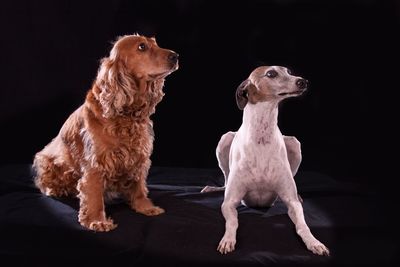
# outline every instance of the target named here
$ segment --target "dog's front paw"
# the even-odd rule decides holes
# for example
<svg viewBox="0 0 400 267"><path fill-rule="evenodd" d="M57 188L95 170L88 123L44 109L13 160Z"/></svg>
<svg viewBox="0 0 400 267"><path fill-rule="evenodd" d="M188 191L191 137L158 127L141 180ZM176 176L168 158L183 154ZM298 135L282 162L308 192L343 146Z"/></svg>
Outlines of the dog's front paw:
<svg viewBox="0 0 400 267"><path fill-rule="evenodd" d="M220 242L217 249L221 254L226 254L233 251L235 248L236 240L235 238L227 237L225 234L224 236Z"/></svg>
<svg viewBox="0 0 400 267"><path fill-rule="evenodd" d="M319 241L317 240L311 243L312 244L307 244L307 246L308 250L309 250L315 254L323 256L329 256L329 249L323 244Z"/></svg>
<svg viewBox="0 0 400 267"><path fill-rule="evenodd" d="M157 206L155 206L145 209L141 210L137 210L137 212L141 213L147 216L154 216L159 215L165 212L165 210Z"/></svg>
<svg viewBox="0 0 400 267"><path fill-rule="evenodd" d="M98 232L107 232L112 230L116 228L118 224L114 224L112 219L109 218L105 220L96 220L88 222L81 222L81 225L91 230Z"/></svg>
<svg viewBox="0 0 400 267"><path fill-rule="evenodd" d="M146 197L144 198L140 198L134 199L134 200L131 205L132 205L132 208L137 212L143 214L147 216L155 216L161 214L165 212L165 210L159 207L154 205L151 200Z"/></svg>

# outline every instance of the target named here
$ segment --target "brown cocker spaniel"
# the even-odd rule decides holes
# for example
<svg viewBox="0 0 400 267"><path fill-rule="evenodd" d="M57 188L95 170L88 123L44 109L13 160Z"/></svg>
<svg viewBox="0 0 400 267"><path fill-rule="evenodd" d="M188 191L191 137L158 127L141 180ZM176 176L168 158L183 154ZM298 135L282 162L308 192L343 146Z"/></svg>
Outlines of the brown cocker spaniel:
<svg viewBox="0 0 400 267"><path fill-rule="evenodd" d="M103 58L96 78L86 97L84 104L71 114L62 127L58 135L42 150L35 155L33 167L36 172L35 183L45 195L59 197L69 195L78 196L80 200L79 221L83 226L96 231L109 231L116 227L112 219L106 217L104 206L104 197L119 195L126 198L131 207L138 212L149 216L164 213L163 209L154 205L148 197L146 180L151 163L150 158L153 146L153 131L150 117L155 111L155 106L161 101L164 94L162 90L166 76L178 69L178 54L170 50L160 48L154 39L138 35L126 35L116 41L108 57Z"/></svg>

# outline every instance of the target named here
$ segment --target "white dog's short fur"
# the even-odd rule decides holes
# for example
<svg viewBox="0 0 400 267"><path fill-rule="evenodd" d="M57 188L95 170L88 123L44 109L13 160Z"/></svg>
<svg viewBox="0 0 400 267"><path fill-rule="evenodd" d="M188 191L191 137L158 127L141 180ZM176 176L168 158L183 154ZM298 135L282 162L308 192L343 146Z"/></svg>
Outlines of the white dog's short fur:
<svg viewBox="0 0 400 267"><path fill-rule="evenodd" d="M329 251L326 246L316 239L305 222L301 201L298 195L294 178L301 161L300 142L294 137L283 136L278 126L278 105L280 101L288 97L301 95L307 88L307 80L291 75L289 69L278 66L264 66L255 69L248 78L238 88L236 92L236 100L240 109L244 109L242 125L237 132L229 132L223 135L216 150L219 165L225 177L225 187L205 187L201 192L207 192L219 190L226 190L222 207L222 212L226 222L225 234L219 244L218 251L223 254L233 251L236 243L236 233L238 226L237 207L241 202L250 207L270 207L278 197L288 206L288 215L295 225L297 233L302 239L309 250L318 255L329 255Z"/></svg>

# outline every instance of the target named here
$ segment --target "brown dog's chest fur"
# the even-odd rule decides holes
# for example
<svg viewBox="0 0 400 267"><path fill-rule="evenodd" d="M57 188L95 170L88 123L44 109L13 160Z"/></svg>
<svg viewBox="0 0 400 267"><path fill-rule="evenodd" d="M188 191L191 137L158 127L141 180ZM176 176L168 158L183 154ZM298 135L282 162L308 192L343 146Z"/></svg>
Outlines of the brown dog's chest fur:
<svg viewBox="0 0 400 267"><path fill-rule="evenodd" d="M102 162L103 173L107 176L106 183L107 189L111 191L123 191L130 188L133 182L138 180L141 175L137 171L143 170L143 165L150 164L149 158L151 154L153 146L153 139L151 121L139 122L122 120L111 125L105 126L104 131L105 135L103 140L96 140L96 149L98 150L99 162ZM109 142L107 137L111 137L112 142Z"/></svg>
<svg viewBox="0 0 400 267"><path fill-rule="evenodd" d="M91 92L89 92L84 105L68 119L72 123L67 123L61 132L63 142L69 150L69 157L76 167L75 170L83 170L89 167L98 171L100 175L104 178L105 186L108 191L115 191L119 192L129 190L134 183L142 174L137 172L146 169L142 167L150 164L149 158L152 152L153 146L153 135L152 122L149 117L120 116L110 119L103 117L101 108ZM76 175L82 177L83 173L76 173Z"/></svg>

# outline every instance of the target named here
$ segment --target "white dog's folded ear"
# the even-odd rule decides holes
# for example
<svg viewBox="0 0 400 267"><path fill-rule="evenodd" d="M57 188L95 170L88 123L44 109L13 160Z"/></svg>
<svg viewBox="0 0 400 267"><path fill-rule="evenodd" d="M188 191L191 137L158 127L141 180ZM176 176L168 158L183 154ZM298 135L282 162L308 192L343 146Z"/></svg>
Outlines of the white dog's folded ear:
<svg viewBox="0 0 400 267"><path fill-rule="evenodd" d="M249 85L250 81L247 79L240 84L236 90L236 101L237 105L240 110L243 110L246 105L248 101L248 92L246 89L248 83Z"/></svg>
<svg viewBox="0 0 400 267"><path fill-rule="evenodd" d="M256 89L256 86L248 79L244 80L239 86L236 91L236 101L237 105L240 110L243 110L249 100L249 93L252 90Z"/></svg>

